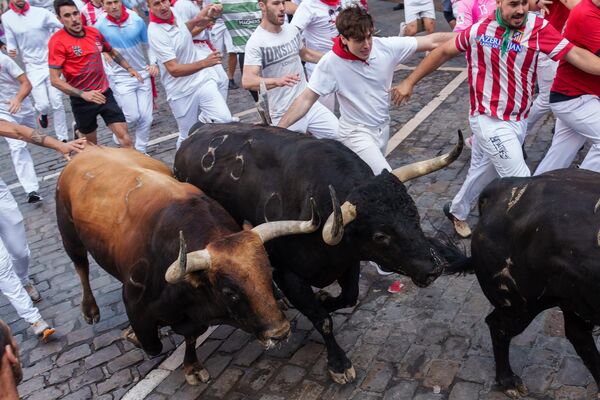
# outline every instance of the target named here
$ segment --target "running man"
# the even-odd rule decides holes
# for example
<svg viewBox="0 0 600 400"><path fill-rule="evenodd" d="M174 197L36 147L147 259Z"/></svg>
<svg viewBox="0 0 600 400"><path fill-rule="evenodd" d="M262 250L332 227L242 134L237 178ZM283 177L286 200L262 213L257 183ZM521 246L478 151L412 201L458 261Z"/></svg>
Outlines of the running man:
<svg viewBox="0 0 600 400"><path fill-rule="evenodd" d="M444 212L453 224L460 237L468 237L472 233L466 221L472 203L492 180L498 177L515 176L529 176L530 172L524 160L521 145L526 132L528 112L531 106L536 74L535 69L539 53L544 53L554 60L563 60L590 74L600 75L600 58L586 50L575 46L562 36L544 19L529 12L528 0L498 0L495 15L491 15L458 35L455 40L446 43L423 60L415 70L399 85L392 89L392 98L395 104L399 104L409 98L416 83L447 61L462 52L466 52L469 66L469 77L471 109L469 123L474 134L471 156L471 163L466 179L458 193L451 202L444 206Z"/></svg>
<svg viewBox="0 0 600 400"><path fill-rule="evenodd" d="M102 35L95 27L83 26L80 12L72 0L56 0L54 6L59 19L65 27L58 31L49 40L49 62L51 82L53 86L70 96L71 105L78 130L91 143L97 143L97 116L101 115L106 125L116 135L122 147L132 147L125 118L115 99L109 86L102 62L102 52L109 54L112 60L140 82L144 80L134 68L123 58L119 52L111 47ZM65 80L61 79L61 74L65 76Z"/></svg>
<svg viewBox="0 0 600 400"><path fill-rule="evenodd" d="M32 87L26 75L16 63L4 54L0 52L0 120L26 125L32 128L36 128L36 118L34 109L28 97ZM10 148L12 161L19 181L25 191L29 203L37 203L43 199L38 193L39 185L32 158L25 142L9 138L5 138Z"/></svg>
<svg viewBox="0 0 600 400"><path fill-rule="evenodd" d="M232 117L224 98L220 93L216 83L204 70L221 63L221 54L213 51L208 57L200 59L192 38L192 33L196 28L205 29L221 12L221 5L210 5L204 8L194 19L187 21L171 8L169 0L148 0L150 11L150 23L148 29L148 35L150 46L157 58L161 75L161 79L167 94L167 100L175 118L179 129L179 137L176 144L177 148L188 136L190 128L199 120L199 109L201 110L200 119L206 122L217 122L224 123L231 122Z"/></svg>
<svg viewBox="0 0 600 400"><path fill-rule="evenodd" d="M35 103L35 107L39 114L38 123L43 128L48 128L48 115L52 110L53 116L53 124L56 135L59 140L68 141L68 130L63 102L62 93L51 85L48 64L48 39L56 30L62 28L61 24L53 13L43 8L32 7L24 0L10 0L9 10L2 15L2 23L5 29L8 53L13 59L19 54L25 66L27 76L33 87L31 93Z"/></svg>
<svg viewBox="0 0 600 400"><path fill-rule="evenodd" d="M549 101L552 111L557 119L555 133L550 148L536 170L535 175L555 169L568 167L575 157L578 151L588 139L591 143L591 148L579 167L600 172L600 79L592 74L585 72L571 64L561 61L557 71L555 80L550 91ZM582 0L571 12L564 34L567 39L576 45L587 49L600 57L600 0Z"/></svg>
<svg viewBox="0 0 600 400"><path fill-rule="evenodd" d="M135 149L146 154L147 144L149 139L153 107L151 81L150 76L158 76L158 68L154 62L147 63L145 54L148 44L146 26L143 20L135 13L126 9L120 0L104 0L105 17L96 23L96 27L113 49L115 49L129 60L131 65L144 80L141 82L116 63L111 63L106 66L110 69L111 80L117 101L120 105L128 125L132 130L135 126Z"/></svg>
<svg viewBox="0 0 600 400"><path fill-rule="evenodd" d="M304 46L300 33L296 27L283 23L286 18L284 0L260 0L259 5L262 12L262 21L250 38L246 45L246 57L242 82L244 89L259 91L261 79L265 83L268 93L271 121L276 125L295 99L302 93L306 86L306 80L301 60L314 63L318 62L322 54ZM303 133L309 132L318 138L337 138L338 122L334 114L319 102L312 105L304 117L295 122L289 129Z"/></svg>
<svg viewBox="0 0 600 400"><path fill-rule="evenodd" d="M380 174L383 169L392 170L384 155L389 138L389 114L390 90L395 67L417 53L432 50L453 36L453 33L435 33L427 36L405 37L373 38L374 27L372 18L363 7L349 7L340 12L336 20L336 25L340 35L334 41L333 49L321 58L304 90L281 119L278 126L287 128L306 115L320 96L336 93L340 106L339 131L336 138L362 158L371 168L374 174Z"/></svg>
<svg viewBox="0 0 600 400"><path fill-rule="evenodd" d="M103 0L88 0L83 2L83 4L80 8L81 15L83 20L86 25L90 26L94 26L101 20L106 16L106 12L103 6Z"/></svg>
<svg viewBox="0 0 600 400"><path fill-rule="evenodd" d="M400 24L400 31L399 36L415 36L418 32L418 20L422 19L424 28L427 34L431 34L435 31L436 19L435 10L433 0L404 0L405 14L405 22Z"/></svg>

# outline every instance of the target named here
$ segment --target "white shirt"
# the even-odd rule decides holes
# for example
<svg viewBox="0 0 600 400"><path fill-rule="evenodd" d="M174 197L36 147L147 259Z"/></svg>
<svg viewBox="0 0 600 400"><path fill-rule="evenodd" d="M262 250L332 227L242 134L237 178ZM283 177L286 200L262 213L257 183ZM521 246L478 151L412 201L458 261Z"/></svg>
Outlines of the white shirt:
<svg viewBox="0 0 600 400"><path fill-rule="evenodd" d="M185 24L185 19L181 16L172 7L172 11L175 16L175 24L171 25L166 23L158 24L151 21L148 27L148 38L150 47L156 57L159 67L162 82L167 94L167 100L175 100L189 95L193 92L199 89L203 77L200 71L188 76L182 77L174 77L166 70L164 63L171 60L176 60L178 64L189 64L198 60L196 50L189 30Z"/></svg>
<svg viewBox="0 0 600 400"><path fill-rule="evenodd" d="M190 0L178 0L173 4L172 2L172 9L176 10L177 12L184 20L186 22L194 18L200 13L201 9L196 3ZM201 32L193 37L194 40L208 40L208 29L206 29Z"/></svg>
<svg viewBox="0 0 600 400"><path fill-rule="evenodd" d="M94 26L101 19L107 14L102 6L96 8L91 0L87 3L83 3L82 9L78 7L80 10L81 14L85 16L86 22L89 26Z"/></svg>
<svg viewBox="0 0 600 400"><path fill-rule="evenodd" d="M342 9L341 5L337 6L329 6L319 0L304 0L298 7L290 23L302 31L302 36L304 37L306 47L323 52L331 50L333 44L332 40L339 35L335 24L337 16Z"/></svg>
<svg viewBox="0 0 600 400"><path fill-rule="evenodd" d="M283 25L280 33L271 33L259 26L251 36L246 45L245 54L245 65L261 66L261 76L267 78L281 77L290 74L300 74L300 81L295 85L290 87L286 86L268 90L268 96L271 118L278 118L286 112L293 101L306 88L306 80L300 58L299 51L304 47L302 41L300 33L293 25Z"/></svg>
<svg viewBox="0 0 600 400"><path fill-rule="evenodd" d="M23 70L8 56L0 52L0 112L4 112L8 113L9 104L7 102L17 94L20 88L20 85L17 79L20 76L24 74ZM28 102L27 97L23 103Z"/></svg>
<svg viewBox="0 0 600 400"><path fill-rule="evenodd" d="M414 37L397 37L381 38L375 37L373 41L372 50L367 62L356 60L343 59L330 51L322 57L311 76L308 86L311 90L321 96L336 92L340 107L341 120L353 124L360 124L370 127L377 127L389 122L389 112L390 90L396 65L408 59L416 52L417 42Z"/></svg>
<svg viewBox="0 0 600 400"><path fill-rule="evenodd" d="M54 14L43 8L35 7L30 7L28 11L23 15L18 14L9 9L1 17L5 31L7 48L17 50L28 70L33 68L36 69L48 69L48 41L53 32L63 27Z"/></svg>

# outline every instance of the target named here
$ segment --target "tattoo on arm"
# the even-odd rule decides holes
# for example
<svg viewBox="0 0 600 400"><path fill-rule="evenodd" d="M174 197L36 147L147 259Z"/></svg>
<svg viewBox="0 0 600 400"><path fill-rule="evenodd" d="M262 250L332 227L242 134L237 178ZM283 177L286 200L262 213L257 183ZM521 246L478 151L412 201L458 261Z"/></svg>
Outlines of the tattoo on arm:
<svg viewBox="0 0 600 400"><path fill-rule="evenodd" d="M68 89L66 94L67 94L70 96L77 97L81 97L83 93L83 91L76 88L70 88Z"/></svg>
<svg viewBox="0 0 600 400"><path fill-rule="evenodd" d="M113 49L111 53L111 55L114 61L115 62L125 69L131 68L130 67L130 65L128 63L117 50Z"/></svg>
<svg viewBox="0 0 600 400"><path fill-rule="evenodd" d="M34 129L31 135L31 141L36 144L42 146L44 145L44 142L47 136L48 135L43 134L40 130L36 129Z"/></svg>

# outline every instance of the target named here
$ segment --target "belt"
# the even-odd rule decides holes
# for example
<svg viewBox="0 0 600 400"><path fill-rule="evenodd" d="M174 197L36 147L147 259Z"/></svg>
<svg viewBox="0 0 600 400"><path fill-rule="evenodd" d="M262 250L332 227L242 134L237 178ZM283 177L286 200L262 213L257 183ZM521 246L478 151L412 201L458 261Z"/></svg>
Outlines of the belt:
<svg viewBox="0 0 600 400"><path fill-rule="evenodd" d="M197 44L205 44L213 51L215 51L216 50L210 40L196 40L198 39L192 41L194 42L192 43Z"/></svg>

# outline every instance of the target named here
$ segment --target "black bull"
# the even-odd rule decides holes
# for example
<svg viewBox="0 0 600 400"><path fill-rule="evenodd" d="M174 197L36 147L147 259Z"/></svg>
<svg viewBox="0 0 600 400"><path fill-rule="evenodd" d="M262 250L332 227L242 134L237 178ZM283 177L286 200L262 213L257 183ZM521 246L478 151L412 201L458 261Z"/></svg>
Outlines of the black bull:
<svg viewBox="0 0 600 400"><path fill-rule="evenodd" d="M521 333L541 311L558 306L563 312L566 335L600 387L600 356L596 348L592 334L592 328L600 322L600 174L582 169L564 169L529 178L506 178L494 181L482 193L479 200L480 219L473 233L472 244L472 257L449 267L448 272L475 272L484 293L495 308L485 319L490 329L496 365L496 380L512 398L527 394L527 389L511 368L509 361L509 346L512 338Z"/></svg>
<svg viewBox="0 0 600 400"><path fill-rule="evenodd" d="M192 136L184 142L176 155L174 172L178 179L198 186L225 207L238 222L247 220L254 224L308 215L308 197L316 198L318 212L323 217L330 216L322 232L271 241L266 247L274 270L274 280L294 306L309 318L324 339L328 353L328 368L333 381L346 384L355 378L355 372L350 361L335 340L330 312L355 305L357 300L360 260L372 260L388 270L409 275L418 286L427 286L440 274L445 262L462 256L457 249L425 236L421 229L418 211L402 182L443 167L458 157L462 148L462 136L452 153L376 176L357 155L336 141L315 139L278 128L238 124L197 124L191 130ZM323 288L337 281L342 290L339 296L333 297L324 292L314 295L311 286ZM334 216L329 185L334 186L339 199L344 203Z"/></svg>

